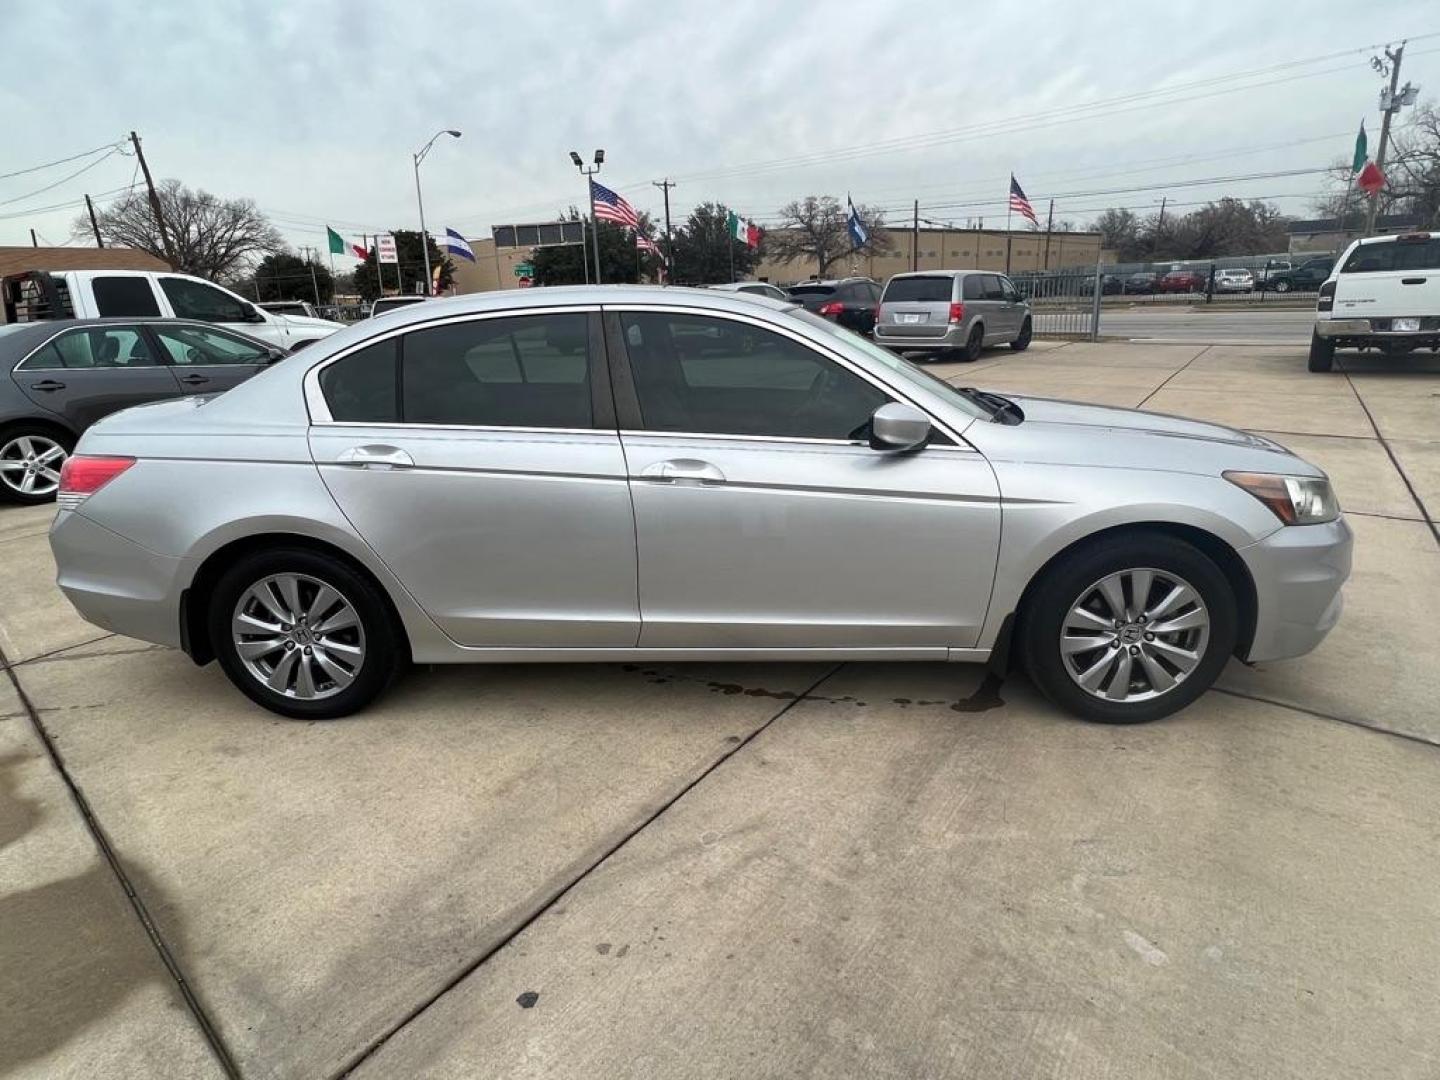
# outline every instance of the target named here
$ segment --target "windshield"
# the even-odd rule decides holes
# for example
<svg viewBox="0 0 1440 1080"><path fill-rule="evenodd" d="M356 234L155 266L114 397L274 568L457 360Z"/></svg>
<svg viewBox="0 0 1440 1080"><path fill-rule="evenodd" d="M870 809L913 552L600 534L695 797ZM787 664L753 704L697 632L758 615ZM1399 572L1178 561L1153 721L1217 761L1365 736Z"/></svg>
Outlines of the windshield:
<svg viewBox="0 0 1440 1080"><path fill-rule="evenodd" d="M979 404L948 383L873 342L803 309L795 308L788 313L814 328L822 330L828 335L843 340L844 344L861 352L904 381L936 394L968 415L980 419L989 419L993 412Z"/></svg>

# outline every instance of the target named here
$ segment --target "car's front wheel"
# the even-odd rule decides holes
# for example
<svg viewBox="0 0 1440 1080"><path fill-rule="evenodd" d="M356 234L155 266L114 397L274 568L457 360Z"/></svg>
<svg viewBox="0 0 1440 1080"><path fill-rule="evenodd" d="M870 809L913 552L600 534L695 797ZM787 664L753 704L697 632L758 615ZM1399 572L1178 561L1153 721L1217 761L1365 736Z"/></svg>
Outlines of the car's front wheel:
<svg viewBox="0 0 1440 1080"><path fill-rule="evenodd" d="M1019 336L1010 343L1011 349L1017 352L1025 350L1031 343L1033 332L1033 328L1031 319L1027 317L1023 322Z"/></svg>
<svg viewBox="0 0 1440 1080"><path fill-rule="evenodd" d="M23 426L0 431L0 500L25 504L38 504L54 500L59 489L61 469L74 444L71 440L48 428Z"/></svg>
<svg viewBox="0 0 1440 1080"><path fill-rule="evenodd" d="M1234 649L1238 631L1237 604L1226 576L1209 557L1189 543L1167 535L1142 533L1082 546L1046 569L1022 611L1022 651L1030 677L1051 701L1086 720L1110 723L1134 723L1158 719L1189 705L1213 684Z"/></svg>
<svg viewBox="0 0 1440 1080"><path fill-rule="evenodd" d="M398 673L405 655L401 633L386 603L374 584L340 559L302 548L261 551L242 558L218 581L209 603L209 628L214 652L231 681L252 700L281 715L306 719L329 719L348 715L365 707L382 693Z"/></svg>
<svg viewBox="0 0 1440 1080"><path fill-rule="evenodd" d="M1312 331L1312 340L1310 346L1308 358L1308 370L1312 372L1327 372L1332 370L1335 350L1334 340L1320 336L1317 331Z"/></svg>

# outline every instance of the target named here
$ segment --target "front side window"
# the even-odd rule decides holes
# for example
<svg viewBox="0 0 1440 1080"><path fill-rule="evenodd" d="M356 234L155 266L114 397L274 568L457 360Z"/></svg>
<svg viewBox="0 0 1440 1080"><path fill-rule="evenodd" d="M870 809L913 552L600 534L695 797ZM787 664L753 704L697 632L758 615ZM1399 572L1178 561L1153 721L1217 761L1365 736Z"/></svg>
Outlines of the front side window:
<svg viewBox="0 0 1440 1080"><path fill-rule="evenodd" d="M227 292L205 283L178 277L160 277L161 285L177 317L212 322L244 322L251 315L248 306Z"/></svg>
<svg viewBox="0 0 1440 1080"><path fill-rule="evenodd" d="M405 335L402 347L402 419L407 423L511 427L590 428L594 422L590 382L588 316L584 313L554 313L468 321L418 330Z"/></svg>
<svg viewBox="0 0 1440 1080"><path fill-rule="evenodd" d="M1005 296L1000 277L994 275L983 275L983 299L990 301L1003 301Z"/></svg>
<svg viewBox="0 0 1440 1080"><path fill-rule="evenodd" d="M892 399L882 390L791 338L744 323L688 314L631 312L621 315L626 344L643 422L648 430L713 434L849 440L864 438L872 412Z"/></svg>
<svg viewBox="0 0 1440 1080"><path fill-rule="evenodd" d="M148 278L135 276L106 276L93 279L91 285L99 316L105 317L127 317L131 318L159 316L161 312L152 286Z"/></svg>
<svg viewBox="0 0 1440 1080"><path fill-rule="evenodd" d="M57 338L23 363L26 370L148 367L155 365L157 361L136 329L124 326L72 330Z"/></svg>
<svg viewBox="0 0 1440 1080"><path fill-rule="evenodd" d="M1001 278L1002 291L1006 300L1011 302L1015 302L1022 299L1021 295L1015 285L1007 278ZM1107 278L1107 281L1114 280L1113 278Z"/></svg>
<svg viewBox="0 0 1440 1080"><path fill-rule="evenodd" d="M233 335L202 327L153 324L152 329L174 364L187 366L210 365L253 365L268 361L268 349Z"/></svg>

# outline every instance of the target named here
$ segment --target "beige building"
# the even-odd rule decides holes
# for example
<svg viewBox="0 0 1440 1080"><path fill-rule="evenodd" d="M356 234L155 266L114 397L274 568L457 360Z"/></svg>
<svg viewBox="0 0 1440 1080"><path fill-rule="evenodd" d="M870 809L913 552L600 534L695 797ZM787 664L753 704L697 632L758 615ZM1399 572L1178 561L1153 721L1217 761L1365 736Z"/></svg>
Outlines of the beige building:
<svg viewBox="0 0 1440 1080"><path fill-rule="evenodd" d="M534 250L531 246L497 248L494 239L466 239L477 258L475 264L451 255L451 261L454 266L454 283L457 293L487 292L518 287L520 278L515 269L530 260Z"/></svg>

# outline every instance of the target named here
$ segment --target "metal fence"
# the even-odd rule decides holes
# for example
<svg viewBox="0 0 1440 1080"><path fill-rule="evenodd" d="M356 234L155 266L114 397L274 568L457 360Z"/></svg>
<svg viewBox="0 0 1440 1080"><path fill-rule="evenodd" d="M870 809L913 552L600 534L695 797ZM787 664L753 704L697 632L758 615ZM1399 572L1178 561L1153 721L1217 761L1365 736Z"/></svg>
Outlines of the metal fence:
<svg viewBox="0 0 1440 1080"><path fill-rule="evenodd" d="M1033 331L1036 336L1043 337L1092 340L1098 336L1103 294L1097 286L1097 270L1071 269L1042 272L1012 273L1011 280L1030 302ZM1102 287L1105 274L1102 270L1098 279Z"/></svg>

